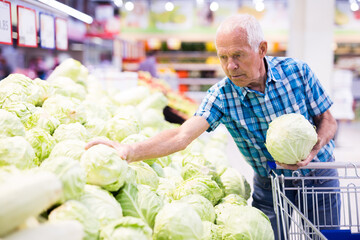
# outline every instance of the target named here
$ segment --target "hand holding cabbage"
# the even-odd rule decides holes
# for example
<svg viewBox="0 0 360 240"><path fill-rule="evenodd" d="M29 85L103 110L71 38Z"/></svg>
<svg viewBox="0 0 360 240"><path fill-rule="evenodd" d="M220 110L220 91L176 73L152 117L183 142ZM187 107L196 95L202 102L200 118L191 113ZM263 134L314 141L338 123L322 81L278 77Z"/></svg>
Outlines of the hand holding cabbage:
<svg viewBox="0 0 360 240"><path fill-rule="evenodd" d="M317 133L311 123L301 114L292 113L283 115L277 118L270 123L266 138L266 146L269 152L275 160L277 164L287 169L296 170L299 166L296 164L306 159L311 158L310 161L314 158L319 150L318 139Z"/></svg>
<svg viewBox="0 0 360 240"><path fill-rule="evenodd" d="M293 113L284 115L276 119L269 125L269 129L267 133L266 146L269 152L280 166L292 170L296 170L300 167L303 167L309 164L323 147L333 138L336 131L337 125L329 110L328 110L318 115L312 117L316 128L316 132L314 128L302 115ZM280 159L286 157L289 162L278 160L280 155ZM290 146L292 143L293 147Z"/></svg>
<svg viewBox="0 0 360 240"><path fill-rule="evenodd" d="M118 143L118 142L99 138L89 142L85 145L85 149L87 150L92 147L96 145L101 144L106 145L115 149L122 160L127 160L127 158L129 150L129 145L123 144Z"/></svg>

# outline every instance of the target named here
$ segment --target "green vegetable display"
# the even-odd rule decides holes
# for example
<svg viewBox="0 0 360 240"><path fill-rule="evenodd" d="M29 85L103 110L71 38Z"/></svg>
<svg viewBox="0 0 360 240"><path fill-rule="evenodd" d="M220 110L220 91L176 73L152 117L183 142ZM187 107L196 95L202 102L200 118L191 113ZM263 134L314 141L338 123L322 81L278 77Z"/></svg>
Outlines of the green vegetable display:
<svg viewBox="0 0 360 240"><path fill-rule="evenodd" d="M265 215L256 209L246 205L251 192L248 182L237 170L229 165L226 153L228 134L221 131L194 140L186 149L168 156L129 163L120 158L117 150L106 145L97 145L85 150L86 143L95 139L104 139L117 141L121 144L131 144L144 141L165 129L173 129L179 125L166 122L162 111L169 101L163 93L141 85L130 89L103 89L104 85L79 62L73 59L68 59L58 66L47 80L32 79L20 74L11 74L0 82L0 186L7 184L4 188L11 192L12 186L8 179L34 174L33 180L38 184L36 189L22 189L23 183L19 185L19 191L24 191L26 196L2 194L19 203L11 206L14 211L2 211L5 215L15 211L18 215L4 216L0 214L0 229L5 229L10 224L12 230L25 225L24 220L15 216L27 216L26 211L32 212L33 206L40 206L41 201L48 204L41 214L41 224L30 230L49 229L55 236L54 226L59 226L56 239L68 239L69 233L62 235L61 226L69 225L69 221L75 224L74 236L83 236L85 240L171 240L274 239L270 223ZM31 203L35 193L41 194L46 189L56 190L56 199L41 198L37 203ZM54 181L40 181L39 175L51 173ZM268 141L272 139L279 140L268 135ZM271 144L267 142L267 147L271 150ZM26 202L26 206L21 206L20 202ZM6 219L15 219L11 223ZM57 182L56 186L50 183Z"/></svg>

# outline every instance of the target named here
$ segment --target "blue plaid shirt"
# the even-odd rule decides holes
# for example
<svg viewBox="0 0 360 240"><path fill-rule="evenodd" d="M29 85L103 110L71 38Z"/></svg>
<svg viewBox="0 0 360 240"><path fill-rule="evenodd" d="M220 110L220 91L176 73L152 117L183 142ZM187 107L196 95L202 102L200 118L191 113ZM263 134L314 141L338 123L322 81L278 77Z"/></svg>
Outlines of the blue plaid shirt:
<svg viewBox="0 0 360 240"><path fill-rule="evenodd" d="M266 83L265 94L245 87L239 87L232 83L229 78L225 78L210 88L194 116L203 116L211 126L206 130L209 132L213 130L222 122L227 128L245 159L252 167L256 173L262 176L268 176L271 170L268 162L275 162L265 146L266 136L267 130L270 122L280 115L291 113L300 113L314 125L313 117L322 113L329 109L333 103L324 91L318 79L314 74L306 63L289 58L279 57L265 57L265 62L267 66L267 78ZM333 155L334 143L332 139L328 144L321 149L313 161L333 161ZM277 174L291 175L292 170L276 170ZM301 170L300 172L304 175L312 170Z"/></svg>

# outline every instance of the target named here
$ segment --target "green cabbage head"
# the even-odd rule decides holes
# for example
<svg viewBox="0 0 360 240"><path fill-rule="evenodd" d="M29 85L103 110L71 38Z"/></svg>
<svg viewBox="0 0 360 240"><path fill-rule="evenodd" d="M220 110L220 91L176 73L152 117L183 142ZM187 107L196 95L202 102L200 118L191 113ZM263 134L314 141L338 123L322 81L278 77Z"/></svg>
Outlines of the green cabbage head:
<svg viewBox="0 0 360 240"><path fill-rule="evenodd" d="M142 101L138 104L137 108L142 112L145 110L150 108L159 110L163 110L168 103L168 100L162 92L156 92L147 97Z"/></svg>
<svg viewBox="0 0 360 240"><path fill-rule="evenodd" d="M78 99L70 98L60 95L54 95L45 100L42 107L49 115L56 118L63 124L78 122L82 124L86 122L86 117L87 117L85 108L80 105L80 101Z"/></svg>
<svg viewBox="0 0 360 240"><path fill-rule="evenodd" d="M39 117L40 116L36 115L37 109L34 105L29 103L23 102L12 102L3 105L3 109L4 109L17 115L21 121L24 125L26 129L28 129L35 125L39 118Z"/></svg>
<svg viewBox="0 0 360 240"><path fill-rule="evenodd" d="M35 167L38 163L36 160L35 152L30 144L24 137L20 136L16 136L14 137L8 137L0 138L0 167L10 165L14 165L20 169L27 169Z"/></svg>
<svg viewBox="0 0 360 240"><path fill-rule="evenodd" d="M3 105L13 102L26 102L38 106L42 103L44 96L41 95L42 91L38 85L34 84L33 80L23 74L19 74L15 73L10 75L4 79L0 81L0 106L3 107Z"/></svg>
<svg viewBox="0 0 360 240"><path fill-rule="evenodd" d="M247 200L250 197L251 189L249 184L243 175L242 175L234 168L228 167L225 171L220 177L220 179L223 185L225 191L225 195L233 194L237 194L241 196Z"/></svg>
<svg viewBox="0 0 360 240"><path fill-rule="evenodd" d="M145 185L137 184L139 185L131 184L126 184L120 191L118 195L115 196L117 200L123 208L123 212L125 216L130 216L140 218L145 222L151 227L154 228L155 218L158 213L163 206L163 202L161 198L153 191L149 187Z"/></svg>
<svg viewBox="0 0 360 240"><path fill-rule="evenodd" d="M50 154L49 158L54 158L59 156L63 156L72 158L75 160L80 161L82 155L85 151L85 147L86 143L84 141L76 140L67 140L59 142L55 145Z"/></svg>
<svg viewBox="0 0 360 240"><path fill-rule="evenodd" d="M40 128L34 128L26 132L26 140L30 143L33 148L35 152L36 157L37 157L39 162L41 162L48 157L56 142L54 138L46 131Z"/></svg>
<svg viewBox="0 0 360 240"><path fill-rule="evenodd" d="M85 87L81 85L76 83L71 79L67 77L60 76L55 78L54 78L49 81L51 86L54 91L55 94L64 95L62 96L76 98L82 100L84 100L86 96L86 92Z"/></svg>
<svg viewBox="0 0 360 240"><path fill-rule="evenodd" d="M270 240L274 240L274 234L272 229L271 224L267 216L262 212L256 208L248 206L241 206L233 204L225 204L221 211L217 211L217 216L216 223L222 227L222 239L239 239L250 240L255 239Z"/></svg>
<svg viewBox="0 0 360 240"><path fill-rule="evenodd" d="M108 225L101 230L100 239L105 240L151 240L152 232L151 228L144 222L140 218L129 217L124 217L117 220Z"/></svg>
<svg viewBox="0 0 360 240"><path fill-rule="evenodd" d="M205 221L203 221L203 235L201 239L202 240L218 240L222 239L222 226L215 225L213 222Z"/></svg>
<svg viewBox="0 0 360 240"><path fill-rule="evenodd" d="M88 75L88 71L86 67L84 66L78 61L71 58L67 58L69 59L64 60L60 65L56 67L49 77L48 79L50 82L55 78L59 77L60 76L67 77L80 84L85 85Z"/></svg>
<svg viewBox="0 0 360 240"><path fill-rule="evenodd" d="M202 196L198 194L190 194L180 199L179 201L182 202L189 204L199 215L202 221L206 221L213 222L215 221L215 212L214 208L212 204L209 200Z"/></svg>
<svg viewBox="0 0 360 240"><path fill-rule="evenodd" d="M211 176L215 181L218 177L215 166L211 166L211 165L203 155L199 153L190 153L185 155L182 162L182 167L181 174L184 180L188 179L192 177L201 176Z"/></svg>
<svg viewBox="0 0 360 240"><path fill-rule="evenodd" d="M173 200L172 197L172 193L176 188L175 182L171 179L163 178L164 177L159 177L159 184L157 189L156 192L162 198L164 202L169 203Z"/></svg>
<svg viewBox="0 0 360 240"><path fill-rule="evenodd" d="M86 185L84 191L83 195L80 197L79 201L85 205L96 217L100 222L100 226L104 226L108 224L112 221L119 219L123 216L121 207L112 194L105 190L97 186L93 185Z"/></svg>
<svg viewBox="0 0 360 240"><path fill-rule="evenodd" d="M139 133L140 131L140 126L139 122L136 118L130 117L126 117L120 114L115 116L106 122L105 129L107 135L106 135L109 139L120 142L130 135Z"/></svg>
<svg viewBox="0 0 360 240"><path fill-rule="evenodd" d="M86 182L86 175L85 170L81 167L79 162L71 158L67 157L60 156L58 157L45 159L40 166L40 170L41 169L52 172L59 177L63 185L63 195L61 199L61 202L72 199L77 199L83 193Z"/></svg>
<svg viewBox="0 0 360 240"><path fill-rule="evenodd" d="M88 138L88 134L86 128L82 125L80 123L76 122L77 123L62 124L56 129L53 135L53 136L57 142L61 142L61 141L73 139L75 140L86 141Z"/></svg>
<svg viewBox="0 0 360 240"><path fill-rule="evenodd" d="M163 240L167 239L180 240L201 240L203 233L203 225L200 217L194 209L190 205L186 203L176 202L172 202L172 203L165 205L160 211L156 217L154 231L153 240Z"/></svg>
<svg viewBox="0 0 360 240"><path fill-rule="evenodd" d="M291 164L295 164L305 159L309 154L317 141L317 134L314 127L303 115L295 113L286 114L276 118L269 124L269 128L267 132L266 139L266 145L267 149L274 159L280 163Z"/></svg>
<svg viewBox="0 0 360 240"><path fill-rule="evenodd" d="M0 132L0 136L5 137L5 136L9 137L18 136L25 136L25 128L21 121L17 116L16 114L7 111L2 109L0 109L0 126L1 124Z"/></svg>
<svg viewBox="0 0 360 240"><path fill-rule="evenodd" d="M173 193L173 197L175 200L179 200L185 196L192 194L199 194L206 198L214 205L223 197L223 193L222 189L218 186L218 184L209 177L194 177L184 181L179 185L177 187L174 191Z"/></svg>
<svg viewBox="0 0 360 240"><path fill-rule="evenodd" d="M217 206L224 203L234 204L242 206L246 206L247 205L247 201L242 197L240 195L234 194L230 194L221 199L218 205Z"/></svg>
<svg viewBox="0 0 360 240"><path fill-rule="evenodd" d="M129 167L136 171L136 182L139 184L141 184L149 186L152 190L156 190L159 184L159 181L157 173L147 164L143 162L134 162L130 164L129 163Z"/></svg>
<svg viewBox="0 0 360 240"><path fill-rule="evenodd" d="M84 126L85 126L86 129L90 138L92 138L106 135L105 125L106 121L102 119L98 118L92 118L88 119Z"/></svg>
<svg viewBox="0 0 360 240"><path fill-rule="evenodd" d="M99 234L99 230L100 226L99 222L93 214L88 208L78 201L74 200L70 200L51 211L49 215L49 221L54 222L68 220L75 220L80 222L83 226L85 234L84 240L98 240Z"/></svg>
<svg viewBox="0 0 360 240"><path fill-rule="evenodd" d="M138 86L136 87L127 89L126 91L122 91L113 96L113 99L116 104L121 105L136 105L138 104L147 97L150 96L150 91L148 87L142 86Z"/></svg>
<svg viewBox="0 0 360 240"><path fill-rule="evenodd" d="M82 167L86 170L87 176L87 183L100 186L109 191L118 191L124 184L128 167L126 161L122 160L115 149L111 147L105 145L99 144L88 149L82 156L80 160Z"/></svg>
<svg viewBox="0 0 360 240"><path fill-rule="evenodd" d="M39 107L37 107L36 110L31 118L35 120L32 122L27 122L27 126L28 128L37 127L41 128L45 130L52 135L57 127L60 125L60 121L56 118L52 116L49 115L43 108Z"/></svg>

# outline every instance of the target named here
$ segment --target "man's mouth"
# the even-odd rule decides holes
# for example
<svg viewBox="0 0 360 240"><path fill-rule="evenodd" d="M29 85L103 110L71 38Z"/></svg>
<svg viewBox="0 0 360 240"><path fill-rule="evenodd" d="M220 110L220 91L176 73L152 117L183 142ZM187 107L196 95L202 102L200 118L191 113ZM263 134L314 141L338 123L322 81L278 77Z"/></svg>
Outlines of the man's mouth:
<svg viewBox="0 0 360 240"><path fill-rule="evenodd" d="M244 75L242 74L238 75L231 75L231 78L235 79L238 78L242 77Z"/></svg>

